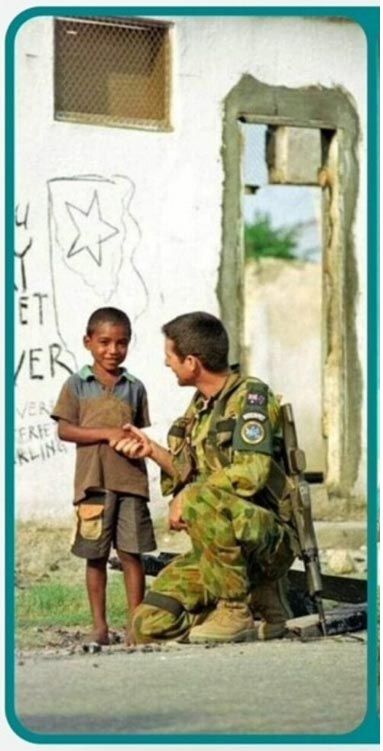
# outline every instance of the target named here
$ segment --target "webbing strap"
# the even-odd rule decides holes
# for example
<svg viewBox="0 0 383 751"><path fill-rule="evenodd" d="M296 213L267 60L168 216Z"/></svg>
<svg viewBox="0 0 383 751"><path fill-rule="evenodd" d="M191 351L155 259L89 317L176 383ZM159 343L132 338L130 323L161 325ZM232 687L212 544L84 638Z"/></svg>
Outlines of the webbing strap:
<svg viewBox="0 0 383 751"><path fill-rule="evenodd" d="M184 608L180 602L171 596L162 594L152 590L146 594L143 602L146 604L152 605L160 609L166 610L174 615L178 617L184 612Z"/></svg>
<svg viewBox="0 0 383 751"><path fill-rule="evenodd" d="M276 501L282 500L288 496L290 490L286 474L275 459L272 457L269 476L267 481L266 486Z"/></svg>
<svg viewBox="0 0 383 751"><path fill-rule="evenodd" d="M229 458L226 455L220 448L215 441L216 435L216 427L218 422L220 422L220 426L222 430L234 428L236 422L235 418L228 418L224 420L219 420L224 414L229 397L232 395L233 391L237 388L241 378L238 378L225 390L223 395L217 399L217 401L213 408L208 434L208 438L213 441L216 454L223 467L227 466L230 462Z"/></svg>

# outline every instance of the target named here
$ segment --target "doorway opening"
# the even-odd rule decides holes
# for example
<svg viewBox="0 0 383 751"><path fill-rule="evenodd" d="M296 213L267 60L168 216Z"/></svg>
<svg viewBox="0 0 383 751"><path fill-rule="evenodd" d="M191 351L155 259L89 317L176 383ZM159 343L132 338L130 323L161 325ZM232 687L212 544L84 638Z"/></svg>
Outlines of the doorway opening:
<svg viewBox="0 0 383 751"><path fill-rule="evenodd" d="M321 135L319 129L288 128L278 129L267 125L242 122L240 126L242 143L242 202L244 262L243 313L243 349L242 362L247 373L258 377L268 383L274 392L293 405L298 437L305 450L308 471L324 473L326 452L322 425L323 393L323 303L322 280L323 242L323 209L322 190L318 183L318 174L321 164Z"/></svg>

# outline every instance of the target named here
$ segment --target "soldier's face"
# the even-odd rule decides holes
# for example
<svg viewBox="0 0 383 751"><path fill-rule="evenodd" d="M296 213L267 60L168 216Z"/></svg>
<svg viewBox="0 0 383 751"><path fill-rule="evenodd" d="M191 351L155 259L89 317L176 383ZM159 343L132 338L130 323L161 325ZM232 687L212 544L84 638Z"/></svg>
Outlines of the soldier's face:
<svg viewBox="0 0 383 751"><path fill-rule="evenodd" d="M171 369L176 376L179 385L195 385L195 358L192 356L188 356L183 359L174 351L174 342L170 339L166 337L165 340L165 365Z"/></svg>

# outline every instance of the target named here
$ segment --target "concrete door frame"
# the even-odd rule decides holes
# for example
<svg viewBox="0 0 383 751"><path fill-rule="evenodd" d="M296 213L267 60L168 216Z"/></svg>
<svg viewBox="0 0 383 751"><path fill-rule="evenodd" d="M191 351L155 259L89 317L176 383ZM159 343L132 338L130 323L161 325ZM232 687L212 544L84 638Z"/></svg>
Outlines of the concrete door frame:
<svg viewBox="0 0 383 751"><path fill-rule="evenodd" d="M323 263L323 401L322 420L326 451L326 485L329 492L342 497L350 495L357 478L361 459L362 387L362 370L357 347L356 314L358 280L353 233L359 178L357 151L360 130L357 114L350 97L343 89L314 86L291 89L281 86L269 86L245 74L224 99L222 154L224 177L223 185L222 252L217 292L222 318L229 332L233 361L241 361L243 348L243 269L244 265L242 201L240 122L320 129L322 136L322 167L318 176L318 183L323 189L325 212Z"/></svg>

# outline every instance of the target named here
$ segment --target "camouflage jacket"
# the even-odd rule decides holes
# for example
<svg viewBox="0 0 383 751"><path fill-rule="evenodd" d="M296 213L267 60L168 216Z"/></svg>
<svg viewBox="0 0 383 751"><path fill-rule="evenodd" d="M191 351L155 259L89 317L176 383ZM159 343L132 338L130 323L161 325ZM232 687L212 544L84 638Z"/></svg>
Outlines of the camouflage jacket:
<svg viewBox="0 0 383 751"><path fill-rule="evenodd" d="M274 439L280 430L280 409L279 402L265 383L255 378L244 378L237 372L232 372L221 392L215 397L207 399L197 391L183 417L177 419L170 428L168 435L168 446L173 459L175 475L172 479L163 472L161 478L162 492L166 495L177 493L190 483L201 483L250 499L265 486L269 477L272 462Z"/></svg>

